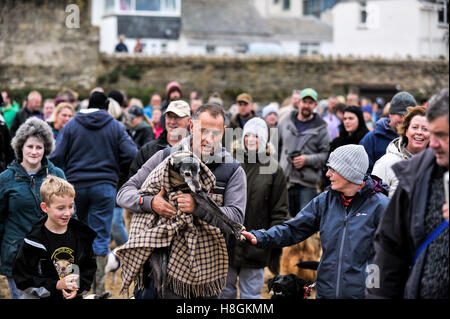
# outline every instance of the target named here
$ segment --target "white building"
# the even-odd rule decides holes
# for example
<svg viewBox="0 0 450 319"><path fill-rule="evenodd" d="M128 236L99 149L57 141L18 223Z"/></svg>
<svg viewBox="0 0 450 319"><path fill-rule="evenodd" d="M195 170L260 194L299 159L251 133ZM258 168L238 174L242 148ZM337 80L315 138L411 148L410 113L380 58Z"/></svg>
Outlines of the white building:
<svg viewBox="0 0 450 319"><path fill-rule="evenodd" d="M104 53L113 53L120 35L124 34L129 53L133 50L138 37L144 45L144 54L158 54L167 53L184 55L199 54L226 54L230 55L243 53L304 55L315 54L328 55L332 53L332 27L313 16L303 17L304 1L300 0L92 0L91 15L92 24L100 28L100 51Z"/></svg>
<svg viewBox="0 0 450 319"><path fill-rule="evenodd" d="M363 1L340 1L332 8L333 22L333 45L334 55L361 57L407 58L448 58L448 34L449 30L448 19L448 0L427 1L415 0L365 0Z"/></svg>

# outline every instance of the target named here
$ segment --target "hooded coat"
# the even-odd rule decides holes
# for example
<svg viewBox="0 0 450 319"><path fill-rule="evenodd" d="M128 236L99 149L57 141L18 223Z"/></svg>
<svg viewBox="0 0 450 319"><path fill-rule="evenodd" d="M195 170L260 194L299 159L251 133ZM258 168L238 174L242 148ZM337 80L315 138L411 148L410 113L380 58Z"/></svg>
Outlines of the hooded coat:
<svg viewBox="0 0 450 319"><path fill-rule="evenodd" d="M405 138L400 137L393 140L388 146L386 150L386 154L381 157L375 164L373 168L372 174L382 179L385 183L389 185L389 196L391 199L394 194L398 184L398 179L393 170L392 167L395 163L405 160L410 159L413 155L406 149L406 145L404 142Z"/></svg>
<svg viewBox="0 0 450 319"><path fill-rule="evenodd" d="M58 177L65 178L63 171L44 158L42 167L35 175L30 176L24 168L16 160L11 163L5 171L0 174L0 255L1 262L0 269L0 273L8 277L12 277L12 267L14 259L26 235L37 221L44 216L40 206L41 201L40 192L40 188L44 179L50 174Z"/></svg>
<svg viewBox="0 0 450 319"><path fill-rule="evenodd" d="M420 283L429 246L423 251L411 269L411 264L415 253L428 235L425 224L427 208L427 196L431 178L436 165L436 158L432 149L428 149L406 161L402 161L394 165L393 169L399 180L398 188L388 206L374 238L375 254L374 263L378 265L380 270L380 277L379 286L367 289L367 298L400 298L415 299L420 297Z"/></svg>
<svg viewBox="0 0 450 319"><path fill-rule="evenodd" d="M387 147L391 141L398 137L398 134L389 126L390 118L383 118L377 121L375 129L364 136L364 137L359 144L363 145L369 157L369 167L367 173L371 173L374 165L377 160L383 156L386 152Z"/></svg>
<svg viewBox="0 0 450 319"><path fill-rule="evenodd" d="M298 115L298 111L295 110L281 120L278 126L278 134L279 142L278 146L280 159L279 162L284 171L289 188L294 184L298 184L304 187L312 188L316 188L320 180L322 168L325 164L328 157L330 141L330 134L326 122L321 119L316 113L308 129L299 134L295 124L295 119ZM291 152L299 152L306 156L306 163L301 169L297 169L292 165Z"/></svg>
<svg viewBox="0 0 450 319"><path fill-rule="evenodd" d="M63 168L69 182L76 187L84 187L107 183L116 187L119 180L119 167L131 163L137 152L137 147L125 130L124 126L117 121L104 110L92 109L86 109L76 114L76 116L64 126L57 141L55 150L49 158L57 166Z"/></svg>
<svg viewBox="0 0 450 319"><path fill-rule="evenodd" d="M281 167L278 163L271 155L272 150L269 143L265 154L257 155L258 161L252 160L252 156L245 152L244 155L244 160L241 164L246 174L247 180L247 197L246 212L244 221L244 225L247 230L266 229L279 224L289 219L288 212L288 195L285 176ZM266 249L254 246L245 241L239 241L234 238L229 239L228 246L230 265L236 268L242 267L251 268L263 268L269 265L272 252L271 249ZM263 173L263 168L267 168L272 167L272 174ZM235 150L239 148L235 142Z"/></svg>
<svg viewBox="0 0 450 319"><path fill-rule="evenodd" d="M373 245L373 237L384 211L388 204L387 190L376 180L366 175L365 184L355 195L348 209L342 204L341 193L330 189L314 198L304 209L299 212L295 218L267 230L251 231L256 237L258 247L274 246L279 247L291 246L306 239L319 230L323 251L317 271L316 288L316 298L337 299L343 298L350 299L363 299L365 294L367 271L367 266L371 264L375 253Z"/></svg>

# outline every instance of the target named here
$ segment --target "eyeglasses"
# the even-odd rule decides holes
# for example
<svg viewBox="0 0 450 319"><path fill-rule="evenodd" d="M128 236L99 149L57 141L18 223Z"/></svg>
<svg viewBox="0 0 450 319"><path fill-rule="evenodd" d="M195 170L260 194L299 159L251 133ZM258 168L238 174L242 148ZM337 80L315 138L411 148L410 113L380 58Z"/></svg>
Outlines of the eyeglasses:
<svg viewBox="0 0 450 319"><path fill-rule="evenodd" d="M166 119L167 118L171 120L177 120L181 118L182 117L180 117L175 114L171 113L167 113L166 115Z"/></svg>
<svg viewBox="0 0 450 319"><path fill-rule="evenodd" d="M327 168L330 172L334 174L335 173L337 172L332 168L329 166L327 166Z"/></svg>
<svg viewBox="0 0 450 319"><path fill-rule="evenodd" d="M248 103L244 101L239 101L238 104L240 106L246 106L250 103Z"/></svg>

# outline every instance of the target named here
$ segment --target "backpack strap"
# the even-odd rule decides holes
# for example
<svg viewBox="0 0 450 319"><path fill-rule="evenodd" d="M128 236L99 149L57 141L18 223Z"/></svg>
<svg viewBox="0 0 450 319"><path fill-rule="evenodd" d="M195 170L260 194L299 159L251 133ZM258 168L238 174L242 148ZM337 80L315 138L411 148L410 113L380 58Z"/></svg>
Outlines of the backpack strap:
<svg viewBox="0 0 450 319"><path fill-rule="evenodd" d="M416 261L424 249L442 232L447 228L449 224L448 220L445 220L439 225L430 233L419 247L416 252L411 265L411 269L413 267Z"/></svg>

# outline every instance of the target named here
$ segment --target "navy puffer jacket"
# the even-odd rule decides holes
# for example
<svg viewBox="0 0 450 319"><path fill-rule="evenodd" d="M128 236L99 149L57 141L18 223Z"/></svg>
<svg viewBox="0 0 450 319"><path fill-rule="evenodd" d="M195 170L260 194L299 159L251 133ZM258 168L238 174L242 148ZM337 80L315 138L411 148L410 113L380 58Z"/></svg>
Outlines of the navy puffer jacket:
<svg viewBox="0 0 450 319"><path fill-rule="evenodd" d="M275 246L282 247L292 245L303 241L319 230L323 253L318 268L316 281L317 287L316 298L336 298L365 298L366 278L369 273L366 269L367 265L371 264L374 254L373 237L384 211L388 204L387 190L377 181L367 176L363 187L358 191L347 210L343 204L339 192L329 189L316 197L293 219L266 230L252 231L258 242L258 246Z"/></svg>

